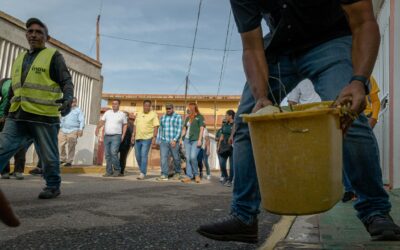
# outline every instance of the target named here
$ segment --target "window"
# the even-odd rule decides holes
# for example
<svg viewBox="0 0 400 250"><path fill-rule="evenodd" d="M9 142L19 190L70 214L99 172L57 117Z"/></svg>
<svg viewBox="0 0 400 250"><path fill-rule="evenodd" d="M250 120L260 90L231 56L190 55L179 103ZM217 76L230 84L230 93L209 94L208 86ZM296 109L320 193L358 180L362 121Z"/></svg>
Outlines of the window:
<svg viewBox="0 0 400 250"><path fill-rule="evenodd" d="M135 107L136 107L136 102L132 102L131 101L130 106Z"/></svg>
<svg viewBox="0 0 400 250"><path fill-rule="evenodd" d="M162 110L162 106L160 105L152 105L152 109L157 111L161 111Z"/></svg>
<svg viewBox="0 0 400 250"><path fill-rule="evenodd" d="M173 108L177 111L184 111L185 110L185 106L176 106Z"/></svg>

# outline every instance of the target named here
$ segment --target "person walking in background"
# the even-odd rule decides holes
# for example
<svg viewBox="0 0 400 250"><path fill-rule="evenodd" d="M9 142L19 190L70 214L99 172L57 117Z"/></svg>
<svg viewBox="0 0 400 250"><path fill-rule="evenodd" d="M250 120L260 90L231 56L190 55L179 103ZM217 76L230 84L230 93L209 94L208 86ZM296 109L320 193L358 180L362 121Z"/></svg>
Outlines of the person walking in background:
<svg viewBox="0 0 400 250"><path fill-rule="evenodd" d="M82 137L85 124L84 117L83 113L77 105L77 99L75 96L72 101L71 108L71 112L66 116L61 118L60 131L58 139L59 143L60 151L60 157L61 163L64 167L68 167L72 166L72 163L74 159L75 153L75 149L77 142L78 137ZM66 152L66 146L68 150L68 155Z"/></svg>
<svg viewBox="0 0 400 250"><path fill-rule="evenodd" d="M225 177L223 175L221 167L221 157L218 152L218 146L220 138L222 134L222 127L218 129L215 135L216 149L216 154L218 159L220 172L220 181L222 184L225 183ZM222 122L222 126L226 123L225 118Z"/></svg>
<svg viewBox="0 0 400 250"><path fill-rule="evenodd" d="M203 131L202 141L202 145L197 158L198 162L198 163L200 178L203 178L203 162L206 168L207 180L209 180L211 179L211 175L210 168L208 160L210 153L211 153L210 148L211 147L210 142L209 134L207 128L205 127Z"/></svg>
<svg viewBox="0 0 400 250"><path fill-rule="evenodd" d="M106 163L106 172L102 177L118 177L122 176L120 163L118 155L120 145L124 138L126 134L127 126L127 118L124 112L119 110L120 104L120 100L112 100L112 109L105 112L98 124L95 133L97 137L99 134L99 129L104 126L105 127L104 140L105 153Z"/></svg>
<svg viewBox="0 0 400 250"><path fill-rule="evenodd" d="M235 114L234 110L228 110L225 117L226 123L222 125L221 131L221 135L219 139L218 146L218 153L220 156L220 164L222 176L224 179L223 184L226 186L231 187L234 174L233 161L233 156L232 158L233 150L232 143L229 139L231 135L232 131ZM229 176L227 170L227 162L229 158Z"/></svg>
<svg viewBox="0 0 400 250"><path fill-rule="evenodd" d="M151 110L151 104L152 104L150 100L145 100L143 103L143 112L136 115L135 123L134 132L132 136L132 140L135 141L135 154L138 165L140 170L140 175L136 178L143 181L147 173L148 156L151 145L155 146L156 144L157 132L158 134L159 120L157 114Z"/></svg>
<svg viewBox="0 0 400 250"><path fill-rule="evenodd" d="M161 171L161 175L157 180L163 181L168 180L169 172L169 155L173 157L174 171L173 179L178 180L181 178L181 161L179 153L179 143L181 135L182 129L182 119L180 115L174 112L174 108L173 104L166 104L166 114L161 117L160 122L160 126L158 132L158 140L160 144Z"/></svg>
<svg viewBox="0 0 400 250"><path fill-rule="evenodd" d="M186 155L186 177L182 179L182 182L189 183L194 178L196 183L200 183L200 177L198 171L198 166L197 157L200 149L202 145L202 139L203 131L205 127L205 123L204 118L201 114L196 103L190 103L188 106L189 114L184 123L183 131L184 147Z"/></svg>
<svg viewBox="0 0 400 250"><path fill-rule="evenodd" d="M129 113L125 112L126 116L127 114L128 120L126 134L122 142L121 143L119 148L119 152L120 156L119 157L121 170L121 174L124 175L125 173L126 163L128 155L130 151L134 144L132 144L132 140L131 140L134 129L135 114L133 113Z"/></svg>
<svg viewBox="0 0 400 250"><path fill-rule="evenodd" d="M60 185L61 185L59 152L58 148L59 116L66 116L70 112L73 95L73 86L72 79L62 55L55 48L46 48L46 42L49 38L47 26L37 18L30 18L26 23L26 38L30 46L29 50L19 54L12 66L12 87L9 92L10 108L3 130L0 135L0 170L4 169L10 158L19 150L34 141L39 156L43 165L43 176L46 181L46 186L37 198L44 199L56 198L60 193Z"/></svg>
<svg viewBox="0 0 400 250"><path fill-rule="evenodd" d="M369 80L370 80L370 93L366 97L366 107L363 113L367 116L369 125L373 129L377 123L379 115L380 109L380 100L378 94L380 90L376 81L372 75ZM345 191L342 198L342 202L347 202L351 200L357 200L357 195L355 191L352 186L344 167L342 170L343 176L342 180L344 187Z"/></svg>

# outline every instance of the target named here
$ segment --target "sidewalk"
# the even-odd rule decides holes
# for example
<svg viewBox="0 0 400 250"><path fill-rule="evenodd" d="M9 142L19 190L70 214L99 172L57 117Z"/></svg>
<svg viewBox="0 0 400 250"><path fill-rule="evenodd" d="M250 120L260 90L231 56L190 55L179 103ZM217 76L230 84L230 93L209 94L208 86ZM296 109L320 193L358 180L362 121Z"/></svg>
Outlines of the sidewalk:
<svg viewBox="0 0 400 250"><path fill-rule="evenodd" d="M357 218L351 202L345 203L339 202L332 210L318 215L304 216L299 216L295 219L288 232L284 240L280 241L275 247L275 249L347 249L351 250L358 249L386 249L400 249L400 242L377 242L371 241L369 235L366 231L363 225ZM400 225L400 188L390 192L390 199L392 203L392 210L391 214L395 221Z"/></svg>

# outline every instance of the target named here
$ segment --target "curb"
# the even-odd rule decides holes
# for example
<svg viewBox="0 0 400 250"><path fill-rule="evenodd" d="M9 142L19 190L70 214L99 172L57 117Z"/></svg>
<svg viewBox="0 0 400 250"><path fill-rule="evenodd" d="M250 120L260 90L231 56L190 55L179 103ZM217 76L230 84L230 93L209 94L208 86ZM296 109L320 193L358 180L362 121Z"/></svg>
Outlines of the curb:
<svg viewBox="0 0 400 250"><path fill-rule="evenodd" d="M273 250L278 243L286 237L290 230L290 229L294 222L296 218L296 216L282 216L279 222L274 225L270 234L266 240L263 244L259 249L262 250Z"/></svg>

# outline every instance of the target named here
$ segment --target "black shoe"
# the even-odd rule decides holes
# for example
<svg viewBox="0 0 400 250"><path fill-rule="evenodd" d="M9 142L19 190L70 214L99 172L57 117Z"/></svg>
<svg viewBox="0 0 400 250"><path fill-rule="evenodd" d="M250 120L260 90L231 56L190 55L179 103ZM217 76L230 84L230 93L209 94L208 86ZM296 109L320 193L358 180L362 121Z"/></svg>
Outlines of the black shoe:
<svg viewBox="0 0 400 250"><path fill-rule="evenodd" d="M38 167L34 168L33 170L29 171L29 174L34 175L42 175L42 169L40 168L36 168Z"/></svg>
<svg viewBox="0 0 400 250"><path fill-rule="evenodd" d="M198 233L208 238L221 241L236 241L250 243L258 243L258 223L257 219L250 225L245 224L239 219L232 215L230 215L212 224L202 225L197 229Z"/></svg>
<svg viewBox="0 0 400 250"><path fill-rule="evenodd" d="M124 175L124 174L116 172L114 172L115 173L111 176L113 177L123 177Z"/></svg>
<svg viewBox="0 0 400 250"><path fill-rule="evenodd" d="M356 196L354 192L350 191L351 192L345 192L343 196L342 201L343 203L347 202L356 198Z"/></svg>
<svg viewBox="0 0 400 250"><path fill-rule="evenodd" d="M39 194L38 198L41 199L50 199L55 198L61 194L59 193L61 193L59 188L57 188L45 187L41 193Z"/></svg>
<svg viewBox="0 0 400 250"><path fill-rule="evenodd" d="M62 166L67 167L71 167L73 165L70 163L66 163Z"/></svg>
<svg viewBox="0 0 400 250"><path fill-rule="evenodd" d="M369 233L372 239L372 240L379 241L400 241L400 227L394 223L394 222L390 215L386 214L388 215L376 215L369 217L365 223L364 221L364 225Z"/></svg>

